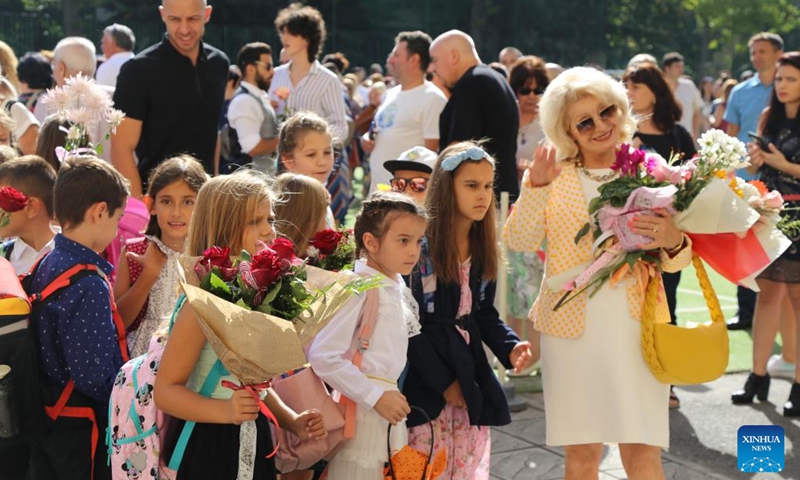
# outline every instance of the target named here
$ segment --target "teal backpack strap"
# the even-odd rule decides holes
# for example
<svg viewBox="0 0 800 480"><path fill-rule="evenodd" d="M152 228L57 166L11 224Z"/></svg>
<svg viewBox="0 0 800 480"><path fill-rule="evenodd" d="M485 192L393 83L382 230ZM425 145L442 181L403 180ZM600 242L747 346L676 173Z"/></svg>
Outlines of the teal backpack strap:
<svg viewBox="0 0 800 480"><path fill-rule="evenodd" d="M110 462L113 451L114 443L112 440L112 435L111 426L112 422L113 402L109 402L108 415L108 423L106 429L106 434L107 456L107 466L110 466Z"/></svg>
<svg viewBox="0 0 800 480"><path fill-rule="evenodd" d="M168 467L173 470L177 471L183 458L188 441L196 424L194 421L187 421L184 425L181 432L169 462ZM212 367L201 388L199 394L205 397L210 397L222 377L222 376L230 374L223 366L218 358Z"/></svg>
<svg viewBox="0 0 800 480"><path fill-rule="evenodd" d="M172 313L169 324L169 332L171 332L177 317L178 313L185 302L186 298L185 293L182 293L178 299Z"/></svg>

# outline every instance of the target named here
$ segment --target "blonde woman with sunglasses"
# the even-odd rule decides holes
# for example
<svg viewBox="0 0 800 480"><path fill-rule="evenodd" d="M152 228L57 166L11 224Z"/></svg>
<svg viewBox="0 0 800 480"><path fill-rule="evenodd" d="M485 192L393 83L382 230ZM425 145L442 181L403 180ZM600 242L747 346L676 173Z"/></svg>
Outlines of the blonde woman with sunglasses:
<svg viewBox="0 0 800 480"><path fill-rule="evenodd" d="M505 226L505 239L513 250L534 251L546 245L547 260L542 288L529 316L541 337L541 360L544 384L547 444L566 448L565 480L597 478L604 443L617 443L629 479L664 480L660 450L669 446L668 385L658 382L648 369L640 349L640 322L645 286L632 276L612 287L606 284L590 299L586 291L554 313L553 308L563 294L562 286L592 261L592 236L586 236L577 244L573 241L577 232L589 220L588 203L598 195L598 187L617 177L612 169L619 144L629 142L636 127L631 116L624 86L598 70L580 67L565 71L550 84L539 102L539 111L544 132L553 146L539 147L522 180L521 195ZM641 215L632 221L633 232L653 238L643 249L659 251L664 271L678 271L691 262L691 243L664 211L652 216ZM665 301L657 304L656 319L661 323L670 321Z"/></svg>

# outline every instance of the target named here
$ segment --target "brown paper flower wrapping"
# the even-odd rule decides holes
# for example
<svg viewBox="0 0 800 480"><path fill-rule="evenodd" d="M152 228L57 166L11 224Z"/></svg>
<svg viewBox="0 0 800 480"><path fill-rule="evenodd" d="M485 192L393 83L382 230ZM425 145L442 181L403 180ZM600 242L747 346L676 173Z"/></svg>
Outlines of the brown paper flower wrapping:
<svg viewBox="0 0 800 480"><path fill-rule="evenodd" d="M194 310L200 325L210 344L227 370L244 385L261 383L285 372L299 368L307 363L303 347L312 341L314 337L343 305L370 279L363 280L351 272L331 272L307 266L307 286L310 291L319 292L310 309L291 321L256 311L247 310L199 288L196 276L191 269L185 269L187 281L182 284L187 300ZM195 265L191 259L186 260L184 266Z"/></svg>

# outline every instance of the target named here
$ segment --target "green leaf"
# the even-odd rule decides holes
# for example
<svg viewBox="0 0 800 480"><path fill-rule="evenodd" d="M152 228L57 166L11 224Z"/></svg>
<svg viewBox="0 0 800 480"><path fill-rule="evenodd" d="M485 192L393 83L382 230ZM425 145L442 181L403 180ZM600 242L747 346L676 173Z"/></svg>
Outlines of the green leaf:
<svg viewBox="0 0 800 480"><path fill-rule="evenodd" d="M591 228L591 226L590 222L588 222L584 224L584 225L578 232L573 242L577 245L584 236L588 234Z"/></svg>
<svg viewBox="0 0 800 480"><path fill-rule="evenodd" d="M631 252L633 253L628 253L625 258L628 265L632 270L638 260L642 255L637 253L640 253L638 252Z"/></svg>
<svg viewBox="0 0 800 480"><path fill-rule="evenodd" d="M95 147L95 149L98 155L102 155L104 151L103 145L100 143L98 143Z"/></svg>
<svg viewBox="0 0 800 480"><path fill-rule="evenodd" d="M273 309L271 305L264 301L261 305L256 308L256 312L257 311L267 314L272 315L274 310Z"/></svg>
<svg viewBox="0 0 800 480"><path fill-rule="evenodd" d="M245 251L247 250L242 250L240 257L242 261L252 262L252 257L249 252Z"/></svg>
<svg viewBox="0 0 800 480"><path fill-rule="evenodd" d="M382 275L372 275L368 277L363 277L359 276L359 278L355 279L344 286L345 289L353 291L355 293L360 294L374 288L378 288L385 277Z"/></svg>
<svg viewBox="0 0 800 480"><path fill-rule="evenodd" d="M211 288L215 290L220 290L224 292L229 295L231 295L231 291L230 286L226 283L216 274L212 271L209 276L209 280Z"/></svg>
<svg viewBox="0 0 800 480"><path fill-rule="evenodd" d="M262 304L271 304L275 300L279 293L283 284L283 281L278 281L273 287L273 288L269 290L262 303Z"/></svg>
<svg viewBox="0 0 800 480"><path fill-rule="evenodd" d="M589 204L588 210L590 215L594 215L602 206L605 202L603 200L602 196L599 196L592 199Z"/></svg>
<svg viewBox="0 0 800 480"><path fill-rule="evenodd" d="M241 307L247 310L252 310L252 308L241 298L239 298L235 303L236 305Z"/></svg>

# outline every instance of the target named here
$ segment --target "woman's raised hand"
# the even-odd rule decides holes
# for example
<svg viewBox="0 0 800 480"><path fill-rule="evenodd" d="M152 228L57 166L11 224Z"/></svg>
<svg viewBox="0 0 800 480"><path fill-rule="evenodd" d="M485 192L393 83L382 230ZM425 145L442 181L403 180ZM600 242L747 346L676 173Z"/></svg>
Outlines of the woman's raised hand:
<svg viewBox="0 0 800 480"><path fill-rule="evenodd" d="M529 182L532 187L542 187L550 184L560 173L561 167L557 165L556 158L556 148L552 146L544 146L540 145L536 149L533 162L529 164L528 168L529 176Z"/></svg>

